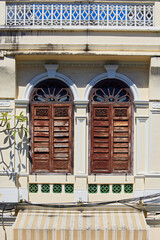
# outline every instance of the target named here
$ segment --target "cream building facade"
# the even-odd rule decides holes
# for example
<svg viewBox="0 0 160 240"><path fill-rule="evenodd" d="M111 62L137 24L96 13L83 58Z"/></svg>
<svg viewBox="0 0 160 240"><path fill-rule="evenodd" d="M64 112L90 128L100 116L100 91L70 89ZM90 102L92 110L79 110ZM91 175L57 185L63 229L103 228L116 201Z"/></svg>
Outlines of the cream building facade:
<svg viewBox="0 0 160 240"><path fill-rule="evenodd" d="M14 116L22 112L28 119L26 125L29 130L28 136L21 139L16 135L16 144L11 144L9 148L6 140L6 135L1 134L0 195L0 202L18 202L22 199L35 203L57 203L109 201L146 196L160 192L160 149L159 145L160 133L160 36L160 1L97 1L90 2L64 1L60 3L56 1L10 1L0 1L0 112L9 112L12 117L11 123L14 127ZM33 162L32 155L32 133L33 124L31 118L31 97L35 88L48 79L53 82L59 81L69 88L73 96L72 103L72 115L73 121L72 126L71 155L71 170L58 172L54 171L33 171L32 166ZM118 82L129 90L133 97L132 104L132 110L129 149L131 155L129 171L115 171L104 172L92 171L91 164L92 135L91 130L91 90L98 84L104 81L108 84L110 80ZM150 239L159 239L159 223L153 223L150 227ZM16 217L11 221L6 217L5 228L8 240L12 239L12 225ZM5 232L2 225L1 235L5 240Z"/></svg>

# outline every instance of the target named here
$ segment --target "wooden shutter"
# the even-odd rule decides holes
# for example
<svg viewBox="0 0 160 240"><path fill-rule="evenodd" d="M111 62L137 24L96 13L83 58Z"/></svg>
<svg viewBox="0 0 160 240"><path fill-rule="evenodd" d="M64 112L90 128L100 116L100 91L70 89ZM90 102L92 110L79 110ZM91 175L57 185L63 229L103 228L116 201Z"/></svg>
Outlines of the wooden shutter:
<svg viewBox="0 0 160 240"><path fill-rule="evenodd" d="M95 173L106 172L106 173L111 171L110 165L111 158L109 149L110 149L111 140L110 129L109 130L110 120L109 116L110 112L110 106L102 105L94 104L96 105L92 105L91 119L91 167L91 171Z"/></svg>
<svg viewBox="0 0 160 240"><path fill-rule="evenodd" d="M71 134L71 129L72 121L71 123L72 107L70 104L34 104L31 106L32 114L32 147L31 145L32 153L32 172L71 172L71 144L72 138Z"/></svg>
<svg viewBox="0 0 160 240"><path fill-rule="evenodd" d="M72 112L71 111L71 105L67 104L56 104L58 105L54 105L53 118L53 154L52 158L53 162L53 171L56 172L71 172L71 116Z"/></svg>
<svg viewBox="0 0 160 240"><path fill-rule="evenodd" d="M32 154L32 171L35 172L49 172L51 168L50 164L51 152L51 134L50 136L51 130L51 106L47 105L41 105L35 104L31 106L32 116L32 140L31 144Z"/></svg>
<svg viewBox="0 0 160 240"><path fill-rule="evenodd" d="M130 172L131 170L131 104L124 104L120 105L116 104L118 105L113 105L112 114L112 132L113 130L112 145L113 150L112 159L112 171L115 172Z"/></svg>
<svg viewBox="0 0 160 240"><path fill-rule="evenodd" d="M117 104L92 104L91 121L91 173L100 173L121 172L131 172L131 104Z"/></svg>

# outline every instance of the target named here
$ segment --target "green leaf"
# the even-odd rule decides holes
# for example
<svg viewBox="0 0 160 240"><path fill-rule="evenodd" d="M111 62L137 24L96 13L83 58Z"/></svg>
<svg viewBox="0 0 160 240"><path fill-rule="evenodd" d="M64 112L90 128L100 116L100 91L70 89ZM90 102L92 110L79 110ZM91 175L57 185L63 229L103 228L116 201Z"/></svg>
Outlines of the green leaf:
<svg viewBox="0 0 160 240"><path fill-rule="evenodd" d="M10 123L6 123L8 124L6 126L9 131L10 129Z"/></svg>
<svg viewBox="0 0 160 240"><path fill-rule="evenodd" d="M13 137L15 137L16 131L13 131L13 135L12 133Z"/></svg>
<svg viewBox="0 0 160 240"><path fill-rule="evenodd" d="M6 136L4 140L4 144L6 144L9 138L9 136Z"/></svg>

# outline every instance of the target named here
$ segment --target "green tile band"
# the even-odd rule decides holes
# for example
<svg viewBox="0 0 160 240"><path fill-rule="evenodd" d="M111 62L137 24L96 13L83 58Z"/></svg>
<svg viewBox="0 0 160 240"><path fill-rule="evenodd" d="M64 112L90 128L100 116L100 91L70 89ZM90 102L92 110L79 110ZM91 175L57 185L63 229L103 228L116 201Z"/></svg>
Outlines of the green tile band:
<svg viewBox="0 0 160 240"><path fill-rule="evenodd" d="M122 186L119 184L116 184L112 185L112 192L115 193L120 193L122 190Z"/></svg>
<svg viewBox="0 0 160 240"><path fill-rule="evenodd" d="M74 185L72 184L65 184L65 193L73 193L74 191Z"/></svg>
<svg viewBox="0 0 160 240"><path fill-rule="evenodd" d="M88 187L88 193L97 193L97 189L98 189L96 184L89 184Z"/></svg>
<svg viewBox="0 0 160 240"><path fill-rule="evenodd" d="M125 184L124 187L124 193L133 193L133 184Z"/></svg>
<svg viewBox="0 0 160 240"><path fill-rule="evenodd" d="M48 184L42 184L41 187L41 192L44 193L49 193L50 191L50 185Z"/></svg>
<svg viewBox="0 0 160 240"><path fill-rule="evenodd" d="M110 188L109 184L103 184L101 185L100 186L100 192L103 193L109 193Z"/></svg>
<svg viewBox="0 0 160 240"><path fill-rule="evenodd" d="M29 184L29 192L32 193L37 193L38 191L38 185L36 184Z"/></svg>
<svg viewBox="0 0 160 240"><path fill-rule="evenodd" d="M61 193L62 191L62 185L60 184L53 184L53 193Z"/></svg>

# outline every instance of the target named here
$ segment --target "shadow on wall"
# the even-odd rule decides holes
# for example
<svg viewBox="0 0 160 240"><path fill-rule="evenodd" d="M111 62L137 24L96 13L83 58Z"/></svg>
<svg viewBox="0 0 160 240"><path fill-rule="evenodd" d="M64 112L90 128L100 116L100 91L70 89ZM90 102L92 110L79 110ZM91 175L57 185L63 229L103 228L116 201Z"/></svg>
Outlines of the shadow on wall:
<svg viewBox="0 0 160 240"><path fill-rule="evenodd" d="M4 112L6 113L1 113L0 120L0 170L1 172L6 173L10 180L14 181L14 182L17 187L17 176L15 171L14 164L15 154L16 152L17 163L18 161L16 172L20 172L26 168L22 160L23 156L24 156L26 147L29 145L29 139L27 136L28 131L26 127L25 126L27 121L27 117L23 116L22 112L18 115L14 116L14 119L12 119L8 112ZM12 122L16 122L13 125Z"/></svg>

